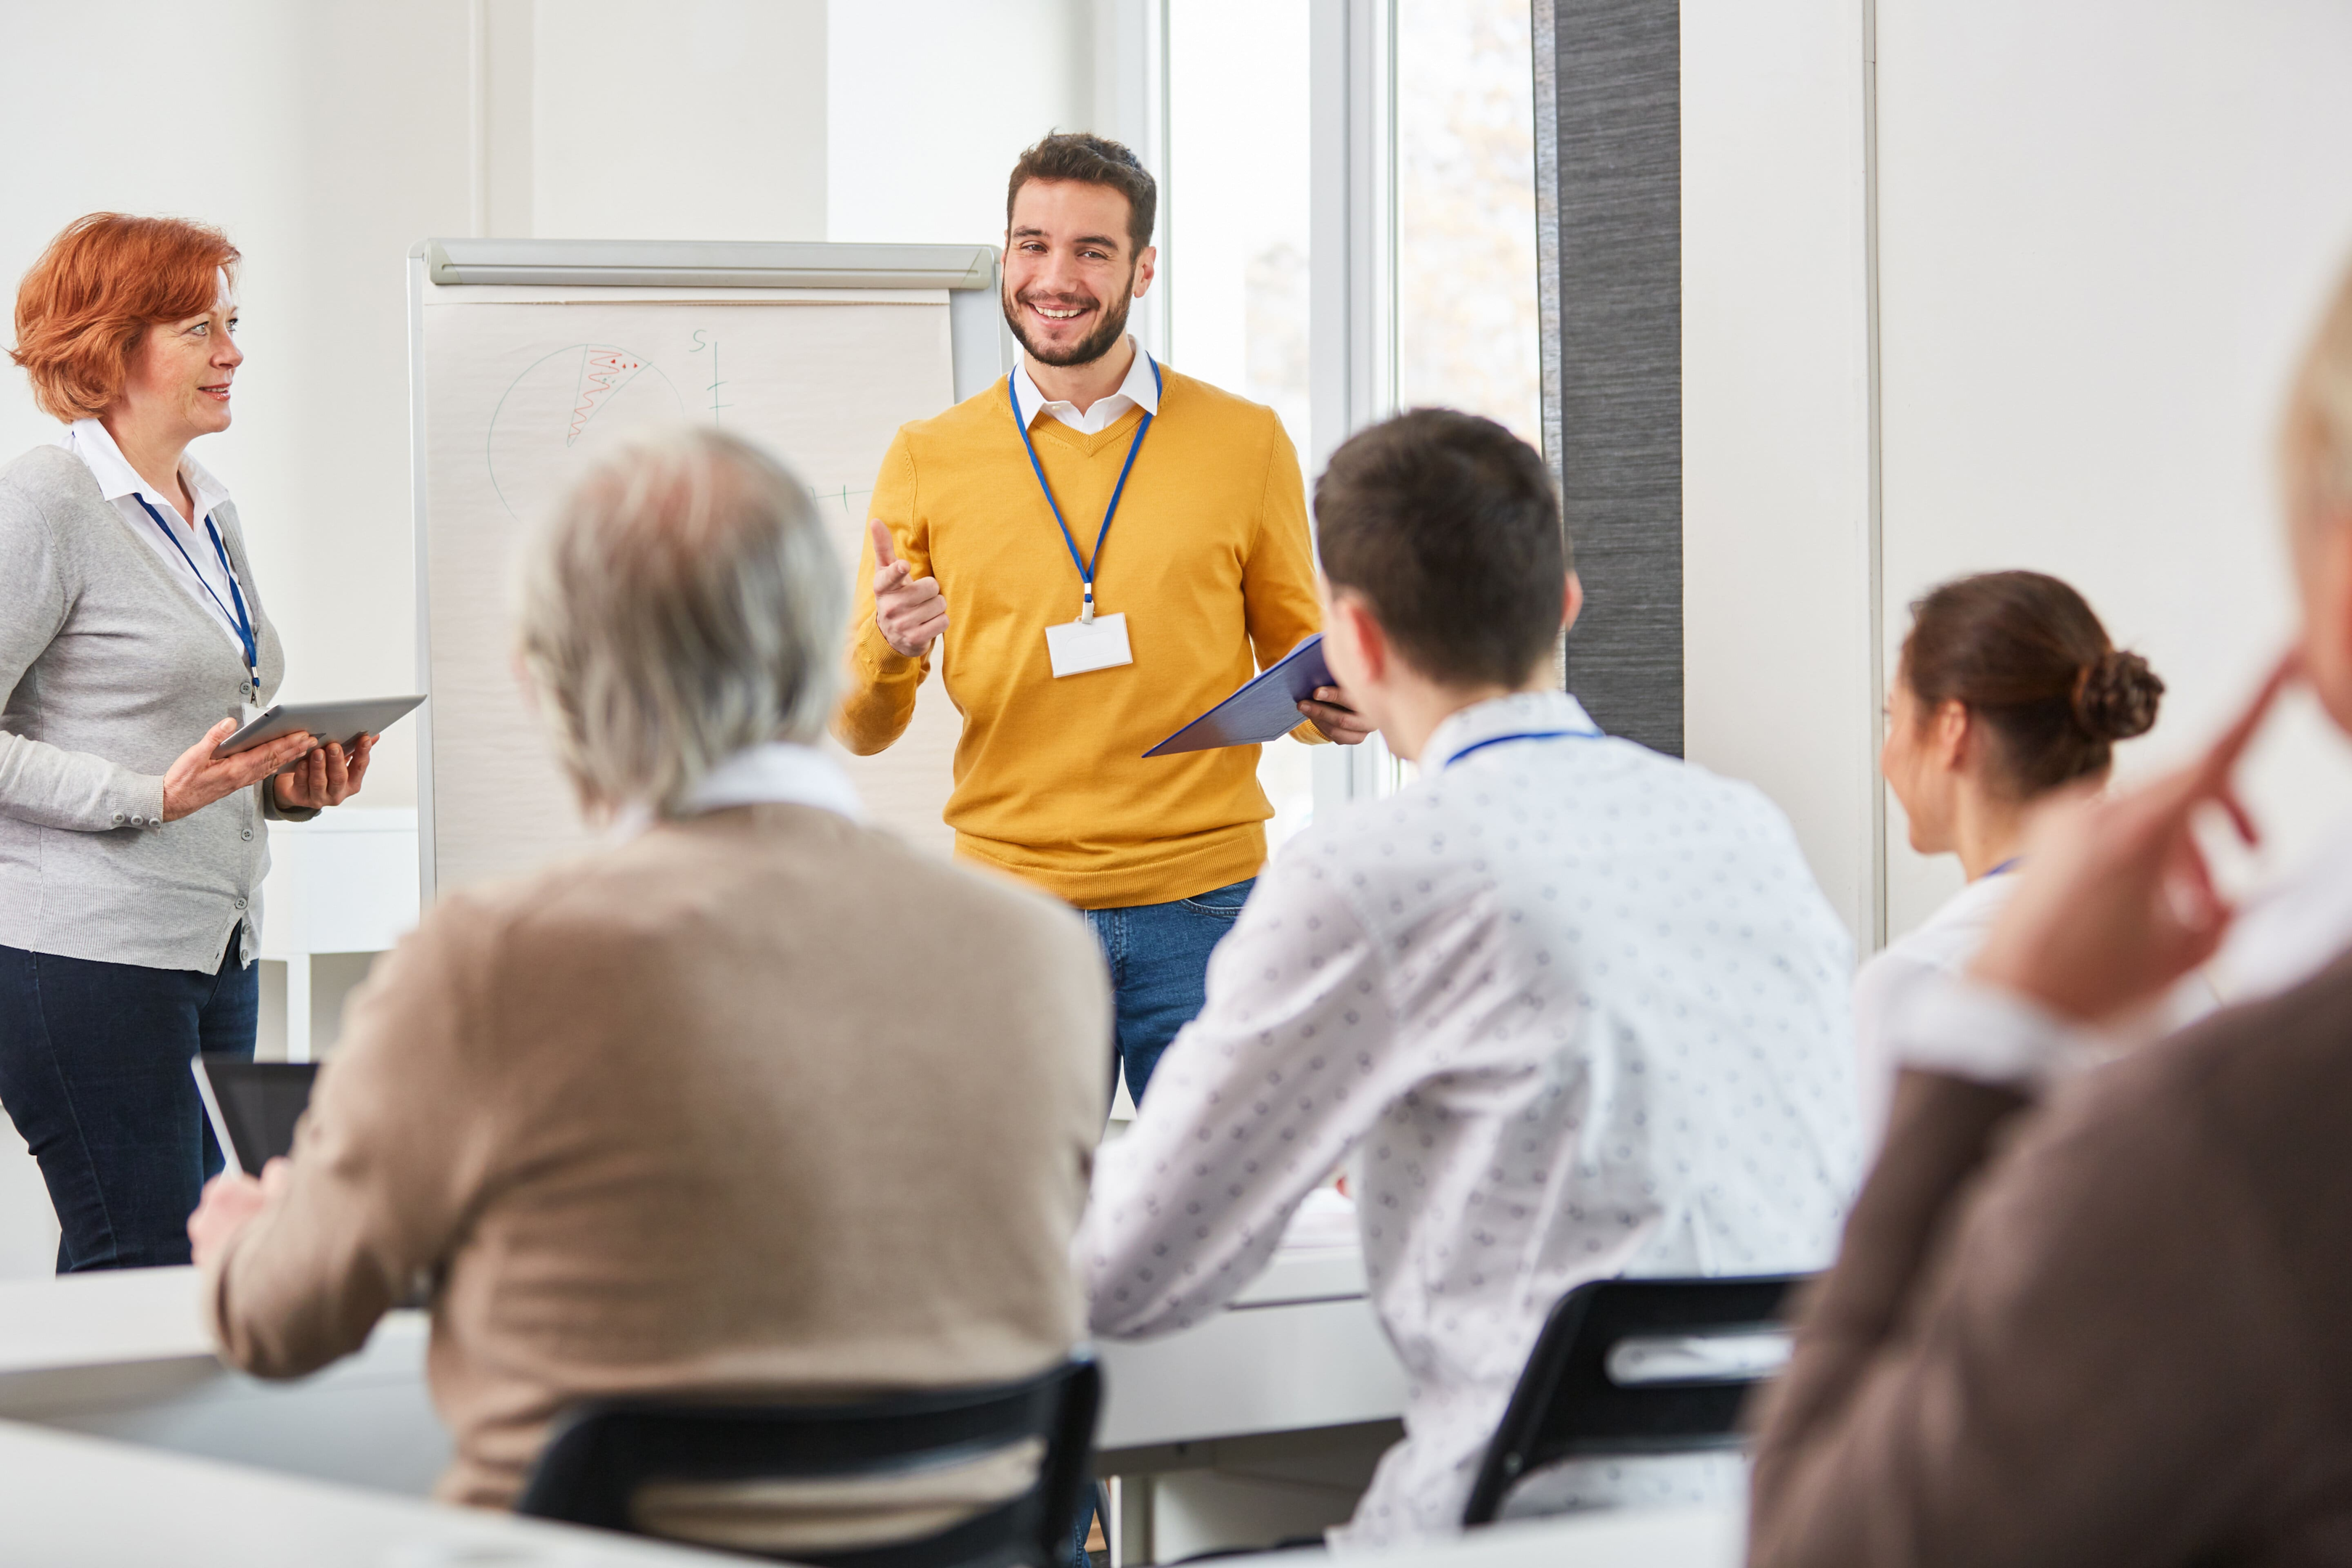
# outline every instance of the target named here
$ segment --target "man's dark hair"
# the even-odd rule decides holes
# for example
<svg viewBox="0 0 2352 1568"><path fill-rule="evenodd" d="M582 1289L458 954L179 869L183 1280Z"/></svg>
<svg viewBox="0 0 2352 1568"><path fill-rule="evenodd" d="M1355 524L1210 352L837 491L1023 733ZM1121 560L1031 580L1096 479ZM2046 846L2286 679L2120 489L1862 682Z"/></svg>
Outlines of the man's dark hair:
<svg viewBox="0 0 2352 1568"><path fill-rule="evenodd" d="M1449 685L1520 685L1547 657L1560 629L1563 583L1570 563L1556 490L1542 457L1493 420L1453 410L1425 407L1399 416L1353 436L1335 451L1315 490L1319 554L1328 581L1361 595L1403 656L1423 675Z"/></svg>
<svg viewBox="0 0 2352 1568"><path fill-rule="evenodd" d="M1013 204L1023 185L1031 181L1068 181L1110 187L1127 197L1129 206L1129 232L1133 250L1138 253L1150 243L1156 217L1157 190L1154 178L1127 146L1093 133L1051 133L1024 152L1010 176L1007 197L1007 222L1010 228Z"/></svg>

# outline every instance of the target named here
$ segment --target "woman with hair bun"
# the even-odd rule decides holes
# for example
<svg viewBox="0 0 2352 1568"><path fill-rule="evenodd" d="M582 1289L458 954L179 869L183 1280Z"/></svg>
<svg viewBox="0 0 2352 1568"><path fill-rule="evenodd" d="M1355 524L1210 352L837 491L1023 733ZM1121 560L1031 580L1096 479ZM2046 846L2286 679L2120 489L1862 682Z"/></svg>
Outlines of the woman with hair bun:
<svg viewBox="0 0 2352 1568"><path fill-rule="evenodd" d="M1921 925L1864 963L1855 980L1854 1006L1864 1128L1874 1141L1882 1124L1893 1074L1881 1038L1905 987L1925 973L1959 970L1974 953L2014 885L2019 847L2036 803L2068 785L2104 784L2111 767L2114 743L2143 734L2155 723L2165 686L2138 654L2116 648L2090 605L2066 583L2039 572L2008 571L1960 578L1939 585L1912 605L1913 621L1889 694L1880 771L1906 815L1910 846L1921 854L1958 856L1969 885Z"/></svg>

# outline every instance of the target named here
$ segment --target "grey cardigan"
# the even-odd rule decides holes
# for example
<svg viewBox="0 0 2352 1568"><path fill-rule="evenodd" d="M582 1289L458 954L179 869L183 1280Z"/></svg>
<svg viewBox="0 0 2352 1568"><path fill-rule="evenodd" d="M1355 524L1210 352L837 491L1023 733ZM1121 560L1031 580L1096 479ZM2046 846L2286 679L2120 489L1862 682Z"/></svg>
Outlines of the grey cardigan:
<svg viewBox="0 0 2352 1568"><path fill-rule="evenodd" d="M247 670L205 605L172 576L160 552L134 535L84 463L62 447L39 447L0 470L0 944L37 952L174 970L215 971L242 921L241 963L257 955L261 883L268 867L262 785L235 794L167 825L161 820L164 772L220 718L239 715L248 696ZM267 703L283 677L283 649L260 601L233 505L223 503L213 514L245 593L258 647L260 690L249 700Z"/></svg>

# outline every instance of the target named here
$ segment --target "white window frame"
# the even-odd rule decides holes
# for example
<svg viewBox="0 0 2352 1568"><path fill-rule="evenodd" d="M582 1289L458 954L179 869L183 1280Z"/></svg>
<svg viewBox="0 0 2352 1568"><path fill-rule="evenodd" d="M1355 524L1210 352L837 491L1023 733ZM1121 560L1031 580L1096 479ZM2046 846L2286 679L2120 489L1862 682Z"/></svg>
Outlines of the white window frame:
<svg viewBox="0 0 2352 1568"><path fill-rule="evenodd" d="M1309 482L1345 437L1396 410L1393 0L1307 0L1310 10L1310 435L1303 459ZM1111 0L1097 33L1097 87L1106 112L1099 116L1160 180L1160 232L1170 236L1185 195L1170 177L1168 0ZM1357 747L1317 747L1312 759L1316 814L1394 792L1402 768L1376 734ZM1164 254L1160 282L1136 310L1139 341L1165 358L1174 313L1183 308L1181 258Z"/></svg>
<svg viewBox="0 0 2352 1568"><path fill-rule="evenodd" d="M1310 481L1346 437L1394 413L1397 406L1395 290L1394 0L1310 0L1310 161L1312 200L1310 253L1310 443L1307 461ZM1316 814L1393 793L1402 780L1402 766L1376 733L1357 747L1318 747L1313 759Z"/></svg>
<svg viewBox="0 0 2352 1568"><path fill-rule="evenodd" d="M1155 227L1160 238L1169 235L1176 194L1170 177L1168 0L1096 0L1094 85L1097 130L1131 149L1158 182L1160 201ZM1130 329L1147 351L1163 360L1169 357L1172 279L1163 246L1158 284L1131 310Z"/></svg>

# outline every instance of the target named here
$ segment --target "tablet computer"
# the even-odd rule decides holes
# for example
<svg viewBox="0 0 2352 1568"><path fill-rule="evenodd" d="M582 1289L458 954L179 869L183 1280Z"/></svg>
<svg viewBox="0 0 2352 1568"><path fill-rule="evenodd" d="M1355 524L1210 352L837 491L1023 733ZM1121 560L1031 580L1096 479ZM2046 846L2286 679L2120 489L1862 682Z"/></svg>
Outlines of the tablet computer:
<svg viewBox="0 0 2352 1568"><path fill-rule="evenodd" d="M199 1055L192 1058L192 1068L209 1121L228 1162L257 1178L269 1159L289 1154L292 1148L296 1124L308 1104L318 1063L257 1062L239 1058Z"/></svg>
<svg viewBox="0 0 2352 1568"><path fill-rule="evenodd" d="M362 734L377 734L422 704L423 695L273 705L215 746L212 755L217 760L291 733L309 732L323 744L331 741L351 747Z"/></svg>

